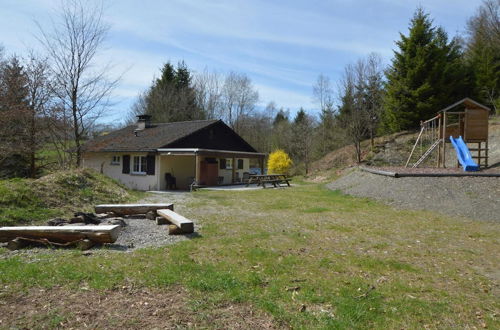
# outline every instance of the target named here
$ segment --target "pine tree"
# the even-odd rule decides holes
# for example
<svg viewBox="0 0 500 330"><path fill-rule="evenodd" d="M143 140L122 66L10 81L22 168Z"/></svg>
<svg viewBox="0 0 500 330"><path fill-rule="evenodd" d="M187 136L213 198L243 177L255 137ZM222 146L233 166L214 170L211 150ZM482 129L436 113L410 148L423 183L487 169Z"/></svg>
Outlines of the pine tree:
<svg viewBox="0 0 500 330"><path fill-rule="evenodd" d="M154 81L152 85L139 102L136 111L138 115L144 113L152 115L154 120L158 122L166 122L183 121L201 119L205 117L203 112L196 102L196 97L195 90L191 83L192 79L192 75L186 64L183 61L178 63L177 69L169 62L165 64L161 70L161 76Z"/></svg>
<svg viewBox="0 0 500 330"><path fill-rule="evenodd" d="M0 177L24 177L28 175L29 171L29 158L25 151L26 147L26 129L28 102L28 82L25 69L17 57L12 57L6 64L2 65L0 76L0 125L2 128L0 131Z"/></svg>
<svg viewBox="0 0 500 330"><path fill-rule="evenodd" d="M303 108L300 108L295 117L293 122L292 131L292 137L293 155L297 163L303 162L305 166L305 173L307 176L311 159L312 138L313 124L311 118L307 115Z"/></svg>
<svg viewBox="0 0 500 330"><path fill-rule="evenodd" d="M475 15L470 18L467 24L467 43L465 56L471 72L471 77L474 87L474 97L486 104L499 111L500 105L500 5L500 1L491 0L487 0L479 7Z"/></svg>
<svg viewBox="0 0 500 330"><path fill-rule="evenodd" d="M462 53L458 40L454 39L449 42L446 32L441 28L434 27L432 21L422 8L418 8L410 23L409 36L401 35L401 40L395 42L399 49L395 52L391 67L386 72L387 79L385 103L384 124L385 129L391 132L418 127L420 121L431 117L442 108L466 96L469 84L467 78L466 69L461 58Z"/></svg>

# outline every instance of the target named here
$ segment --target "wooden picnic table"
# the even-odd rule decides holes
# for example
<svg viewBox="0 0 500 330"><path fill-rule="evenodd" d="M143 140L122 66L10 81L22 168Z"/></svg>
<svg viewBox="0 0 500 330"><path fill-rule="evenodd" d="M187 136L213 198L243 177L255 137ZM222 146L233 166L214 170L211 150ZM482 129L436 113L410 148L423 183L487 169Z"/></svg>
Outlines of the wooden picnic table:
<svg viewBox="0 0 500 330"><path fill-rule="evenodd" d="M246 186L248 186L253 183L257 183L257 186L262 185L264 189L265 187L266 189L266 183L271 184L275 187L281 187L280 183L281 184L287 184L287 186L291 186L290 185L291 178L288 178L287 175L283 174L267 174L265 175L250 175L248 180Z"/></svg>

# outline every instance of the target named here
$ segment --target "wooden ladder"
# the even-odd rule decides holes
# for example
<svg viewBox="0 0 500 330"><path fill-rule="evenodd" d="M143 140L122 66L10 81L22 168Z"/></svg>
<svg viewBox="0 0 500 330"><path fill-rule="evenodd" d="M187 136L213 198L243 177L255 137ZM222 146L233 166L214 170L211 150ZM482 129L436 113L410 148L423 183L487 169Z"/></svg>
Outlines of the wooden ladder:
<svg viewBox="0 0 500 330"><path fill-rule="evenodd" d="M439 144L441 141L442 143L442 139L437 139L429 148L418 160L415 164L413 164L412 168L415 168L419 166L429 155Z"/></svg>

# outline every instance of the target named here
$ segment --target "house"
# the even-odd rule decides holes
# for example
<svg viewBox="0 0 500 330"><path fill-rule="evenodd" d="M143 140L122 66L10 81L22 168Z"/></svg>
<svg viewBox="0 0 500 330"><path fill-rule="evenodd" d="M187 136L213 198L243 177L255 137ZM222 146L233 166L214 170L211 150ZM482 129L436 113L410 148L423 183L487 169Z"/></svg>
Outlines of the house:
<svg viewBox="0 0 500 330"><path fill-rule="evenodd" d="M250 172L250 167L260 167L262 172L265 154L258 152L221 120L203 120L153 124L149 115L141 115L136 125L132 125L96 138L83 146L83 166L94 169L134 189L146 190L188 189L193 182L202 185L232 184L239 182Z"/></svg>

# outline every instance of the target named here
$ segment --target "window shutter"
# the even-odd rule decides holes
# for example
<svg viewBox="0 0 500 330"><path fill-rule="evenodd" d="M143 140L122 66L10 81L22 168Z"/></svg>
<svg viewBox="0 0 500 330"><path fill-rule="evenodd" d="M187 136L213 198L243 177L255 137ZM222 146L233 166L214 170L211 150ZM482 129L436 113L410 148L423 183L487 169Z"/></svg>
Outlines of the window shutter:
<svg viewBox="0 0 500 330"><path fill-rule="evenodd" d="M129 174L130 172L130 155L125 155L123 156L122 173L125 174Z"/></svg>
<svg viewBox="0 0 500 330"><path fill-rule="evenodd" d="M238 164L237 168L239 169L243 169L244 165L244 163L243 159L238 159L237 164Z"/></svg>
<svg viewBox="0 0 500 330"><path fill-rule="evenodd" d="M148 155L147 158L147 169L146 171L147 175L155 175L155 155Z"/></svg>
<svg viewBox="0 0 500 330"><path fill-rule="evenodd" d="M219 160L220 162L220 169L226 169L226 159L221 159Z"/></svg>

